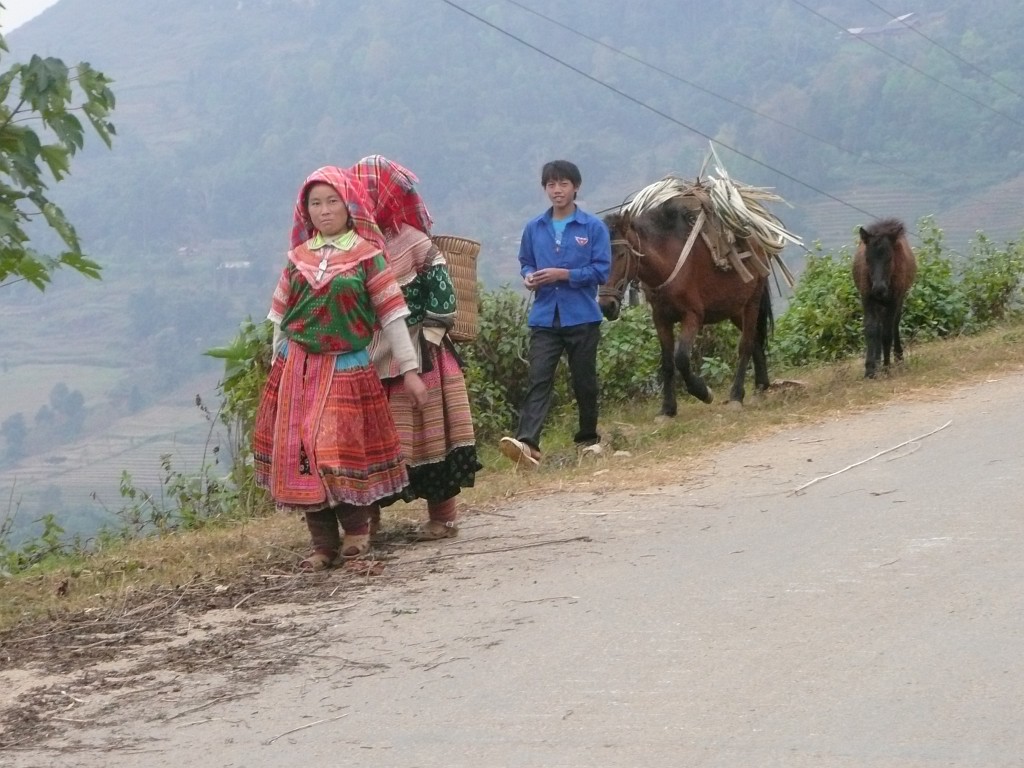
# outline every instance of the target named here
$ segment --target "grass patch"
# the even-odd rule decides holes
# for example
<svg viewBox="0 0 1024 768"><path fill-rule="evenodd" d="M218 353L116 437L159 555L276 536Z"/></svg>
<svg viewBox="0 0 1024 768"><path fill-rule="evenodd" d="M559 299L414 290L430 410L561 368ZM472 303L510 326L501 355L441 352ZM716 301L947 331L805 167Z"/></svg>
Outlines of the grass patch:
<svg viewBox="0 0 1024 768"><path fill-rule="evenodd" d="M862 378L862 360L851 359L837 364L774 372L776 379L798 383L775 388L762 398L750 398L742 409L717 402L709 406L685 397L680 399L677 418L656 423L658 399L604 408L600 426L611 451L581 463L571 441L576 413L555 413L545 436L545 462L535 471L516 471L492 444L479 446L485 469L478 475L476 488L466 490L459 499L467 511L495 509L517 497L578 489L597 491L647 487L678 482L712 449L766 435L790 426L816 422L894 402L937 398L956 388L1021 371L1024 367L1024 325L1003 326L979 335L916 345L908 350L908 359L890 375L869 381ZM150 590L172 588L201 579L229 588L255 573L282 570L289 572L306 545L306 527L293 516L273 516L123 544L80 559L45 562L34 571L0 581L4 596L0 609L0 631L75 613L111 610ZM385 533L425 514L422 503L392 506L384 511ZM613 450L629 452L629 457L612 456Z"/></svg>

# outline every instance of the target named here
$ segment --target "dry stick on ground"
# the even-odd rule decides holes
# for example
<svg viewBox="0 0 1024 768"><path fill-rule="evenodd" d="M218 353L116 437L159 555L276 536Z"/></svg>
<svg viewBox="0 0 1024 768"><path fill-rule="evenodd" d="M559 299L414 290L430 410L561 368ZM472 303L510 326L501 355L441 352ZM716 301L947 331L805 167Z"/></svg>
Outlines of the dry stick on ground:
<svg viewBox="0 0 1024 768"><path fill-rule="evenodd" d="M232 608L236 610L249 599L262 593L277 591L290 587L291 585L284 584L286 585L278 585L258 590L248 594L236 603Z"/></svg>
<svg viewBox="0 0 1024 768"><path fill-rule="evenodd" d="M943 425L929 432L914 438L905 441L897 445L879 452L867 458L843 468L843 469L816 478L794 489L789 495L794 495L798 494L807 488L816 483L840 474L900 448L928 437L946 428L952 424L952 419Z"/></svg>
<svg viewBox="0 0 1024 768"><path fill-rule="evenodd" d="M348 716L351 713L346 713L336 717L324 719L286 731L264 742L266 745L270 745L280 738L295 732L310 728L323 723L332 722Z"/></svg>
<svg viewBox="0 0 1024 768"><path fill-rule="evenodd" d="M202 710L214 705L240 699L250 695L249 693L238 693L240 694L226 695L213 698L201 704L169 716L158 717L157 719L168 721Z"/></svg>
<svg viewBox="0 0 1024 768"><path fill-rule="evenodd" d="M592 542L592 537L586 535L569 538L543 541L532 543L506 547L455 553L447 553L425 558L394 563L397 567L424 562L430 562L458 557L506 552L511 551L542 546L578 542Z"/></svg>

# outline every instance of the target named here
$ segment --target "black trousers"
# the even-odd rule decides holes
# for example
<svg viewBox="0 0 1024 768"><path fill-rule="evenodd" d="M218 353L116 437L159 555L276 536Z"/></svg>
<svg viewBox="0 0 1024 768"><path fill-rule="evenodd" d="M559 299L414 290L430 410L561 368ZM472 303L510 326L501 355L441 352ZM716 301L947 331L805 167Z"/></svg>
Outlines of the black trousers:
<svg viewBox="0 0 1024 768"><path fill-rule="evenodd" d="M600 437L597 431L599 389L597 371L597 352L600 335L600 322L562 327L546 328L536 327L530 329L528 388L521 409L516 438L539 450L541 433L552 402L555 375L563 352L567 354L573 392L576 400L579 418L579 429L574 438L576 444L587 445L599 442Z"/></svg>

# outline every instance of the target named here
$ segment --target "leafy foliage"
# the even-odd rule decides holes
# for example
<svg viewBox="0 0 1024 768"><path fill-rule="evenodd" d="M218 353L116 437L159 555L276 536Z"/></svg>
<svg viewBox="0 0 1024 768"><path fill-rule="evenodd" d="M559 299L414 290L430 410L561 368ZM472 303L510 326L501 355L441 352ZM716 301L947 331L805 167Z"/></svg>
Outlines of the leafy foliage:
<svg viewBox="0 0 1024 768"><path fill-rule="evenodd" d="M81 542L77 540L68 541L65 535L65 531L53 514L45 514L37 521L43 525L42 534L26 542L19 549L6 546L6 524L14 519L9 516L0 528L0 574L12 574L22 572L51 559L58 559L72 554L81 548Z"/></svg>
<svg viewBox="0 0 1024 768"><path fill-rule="evenodd" d="M240 458L246 456L251 441L257 407L263 386L271 366L271 347L273 327L269 319L255 324L250 317L240 324L238 332L229 345L207 350L205 355L225 361L225 372L219 388L223 399L220 418L229 430L234 456Z"/></svg>
<svg viewBox="0 0 1024 768"><path fill-rule="evenodd" d="M914 284L907 297L900 327L903 338L912 342L945 337L964 332L968 311L968 305L963 286L957 279L955 265L951 255L944 249L942 232L931 218L925 217L919 224L918 234L921 244L916 247L917 274ZM860 315L858 306L858 323Z"/></svg>
<svg viewBox="0 0 1024 768"><path fill-rule="evenodd" d="M478 439L489 439L502 434L512 428L516 422L518 405L524 396L528 370L527 353L529 343L527 325L530 300L507 286L492 292L481 290L478 311L478 336L471 344L460 348L465 364L464 372Z"/></svg>
<svg viewBox="0 0 1024 768"><path fill-rule="evenodd" d="M624 306L617 321L602 323L602 336L598 351L598 369L602 402L623 402L652 395L660 390L659 379L660 355L658 342L651 317L649 305Z"/></svg>
<svg viewBox="0 0 1024 768"><path fill-rule="evenodd" d="M1015 242L998 249L985 235L980 235L959 270L956 256L945 249L942 231L929 216L919 222L915 254L918 266L917 277L906 301L901 328L904 339L920 341L979 331L1007 317L1019 307L1021 282L1024 277L1024 252ZM795 366L838 360L859 353L863 347L862 315L859 298L850 276L852 256L846 248L835 255L824 253L818 244L816 251L810 255L789 307L777 325L773 359L786 365Z"/></svg>
<svg viewBox="0 0 1024 768"><path fill-rule="evenodd" d="M49 199L44 170L58 183L68 175L71 157L84 147L85 125L75 112L81 113L97 135L109 147L116 129L107 119L116 102L107 77L83 62L70 69L59 59L34 55L27 64L16 64L0 75L0 286L22 279L43 291L56 269L68 267L90 278L99 278L100 265L83 254L77 233L60 208ZM30 246L32 221L40 216L64 245L57 256L46 256ZM8 52L6 41L0 35L0 51Z"/></svg>
<svg viewBox="0 0 1024 768"><path fill-rule="evenodd" d="M1024 247L1019 243L1009 242L1005 248L999 248L983 234L979 233L977 240L972 245L972 251L963 269L962 288L967 299L969 316L968 323L972 332L988 327L1005 319L1012 314L1021 310L1021 282L1024 275Z"/></svg>
<svg viewBox="0 0 1024 768"><path fill-rule="evenodd" d="M786 311L777 322L772 347L772 360L790 366L806 365L812 362L831 362L846 357L858 348L862 334L859 316L860 311L859 298L851 277L852 255L845 248L835 255L825 253L819 243L808 256L805 267Z"/></svg>

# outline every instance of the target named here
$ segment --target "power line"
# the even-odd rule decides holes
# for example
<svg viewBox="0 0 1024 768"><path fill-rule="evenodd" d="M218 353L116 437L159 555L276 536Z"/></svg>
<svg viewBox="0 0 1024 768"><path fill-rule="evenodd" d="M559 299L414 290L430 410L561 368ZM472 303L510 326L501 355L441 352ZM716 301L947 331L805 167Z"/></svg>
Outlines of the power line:
<svg viewBox="0 0 1024 768"><path fill-rule="evenodd" d="M858 40L900 63L917 73L970 101L1010 121L1019 126L1024 127L1024 122L1004 113L985 103L959 90L879 46L871 42L862 36L857 36ZM846 33L847 29L840 24L809 7L800 0L790 0L797 5Z"/></svg>
<svg viewBox="0 0 1024 768"><path fill-rule="evenodd" d="M506 0L506 2L534 15L567 31L652 70L691 87L701 92L807 137L862 161L868 162L921 183L929 183L928 180L899 168L871 158L865 158L862 154L841 146L821 137L750 107L650 63L640 58L605 43L524 5L516 0Z"/></svg>
<svg viewBox="0 0 1024 768"><path fill-rule="evenodd" d="M879 218L877 215L860 208L802 180L768 164L691 126L623 91L591 75L470 11L451 0L440 1L486 26L585 78L646 110L714 143L732 152L801 186L871 218Z"/></svg>
<svg viewBox="0 0 1024 768"><path fill-rule="evenodd" d="M893 14L872 0L864 0L874 7L890 16L892 19L897 20L905 27L965 65L1017 97L1024 99L1024 95L998 80L974 64L966 60L950 49L926 35L915 26L906 22L906 20Z"/></svg>

